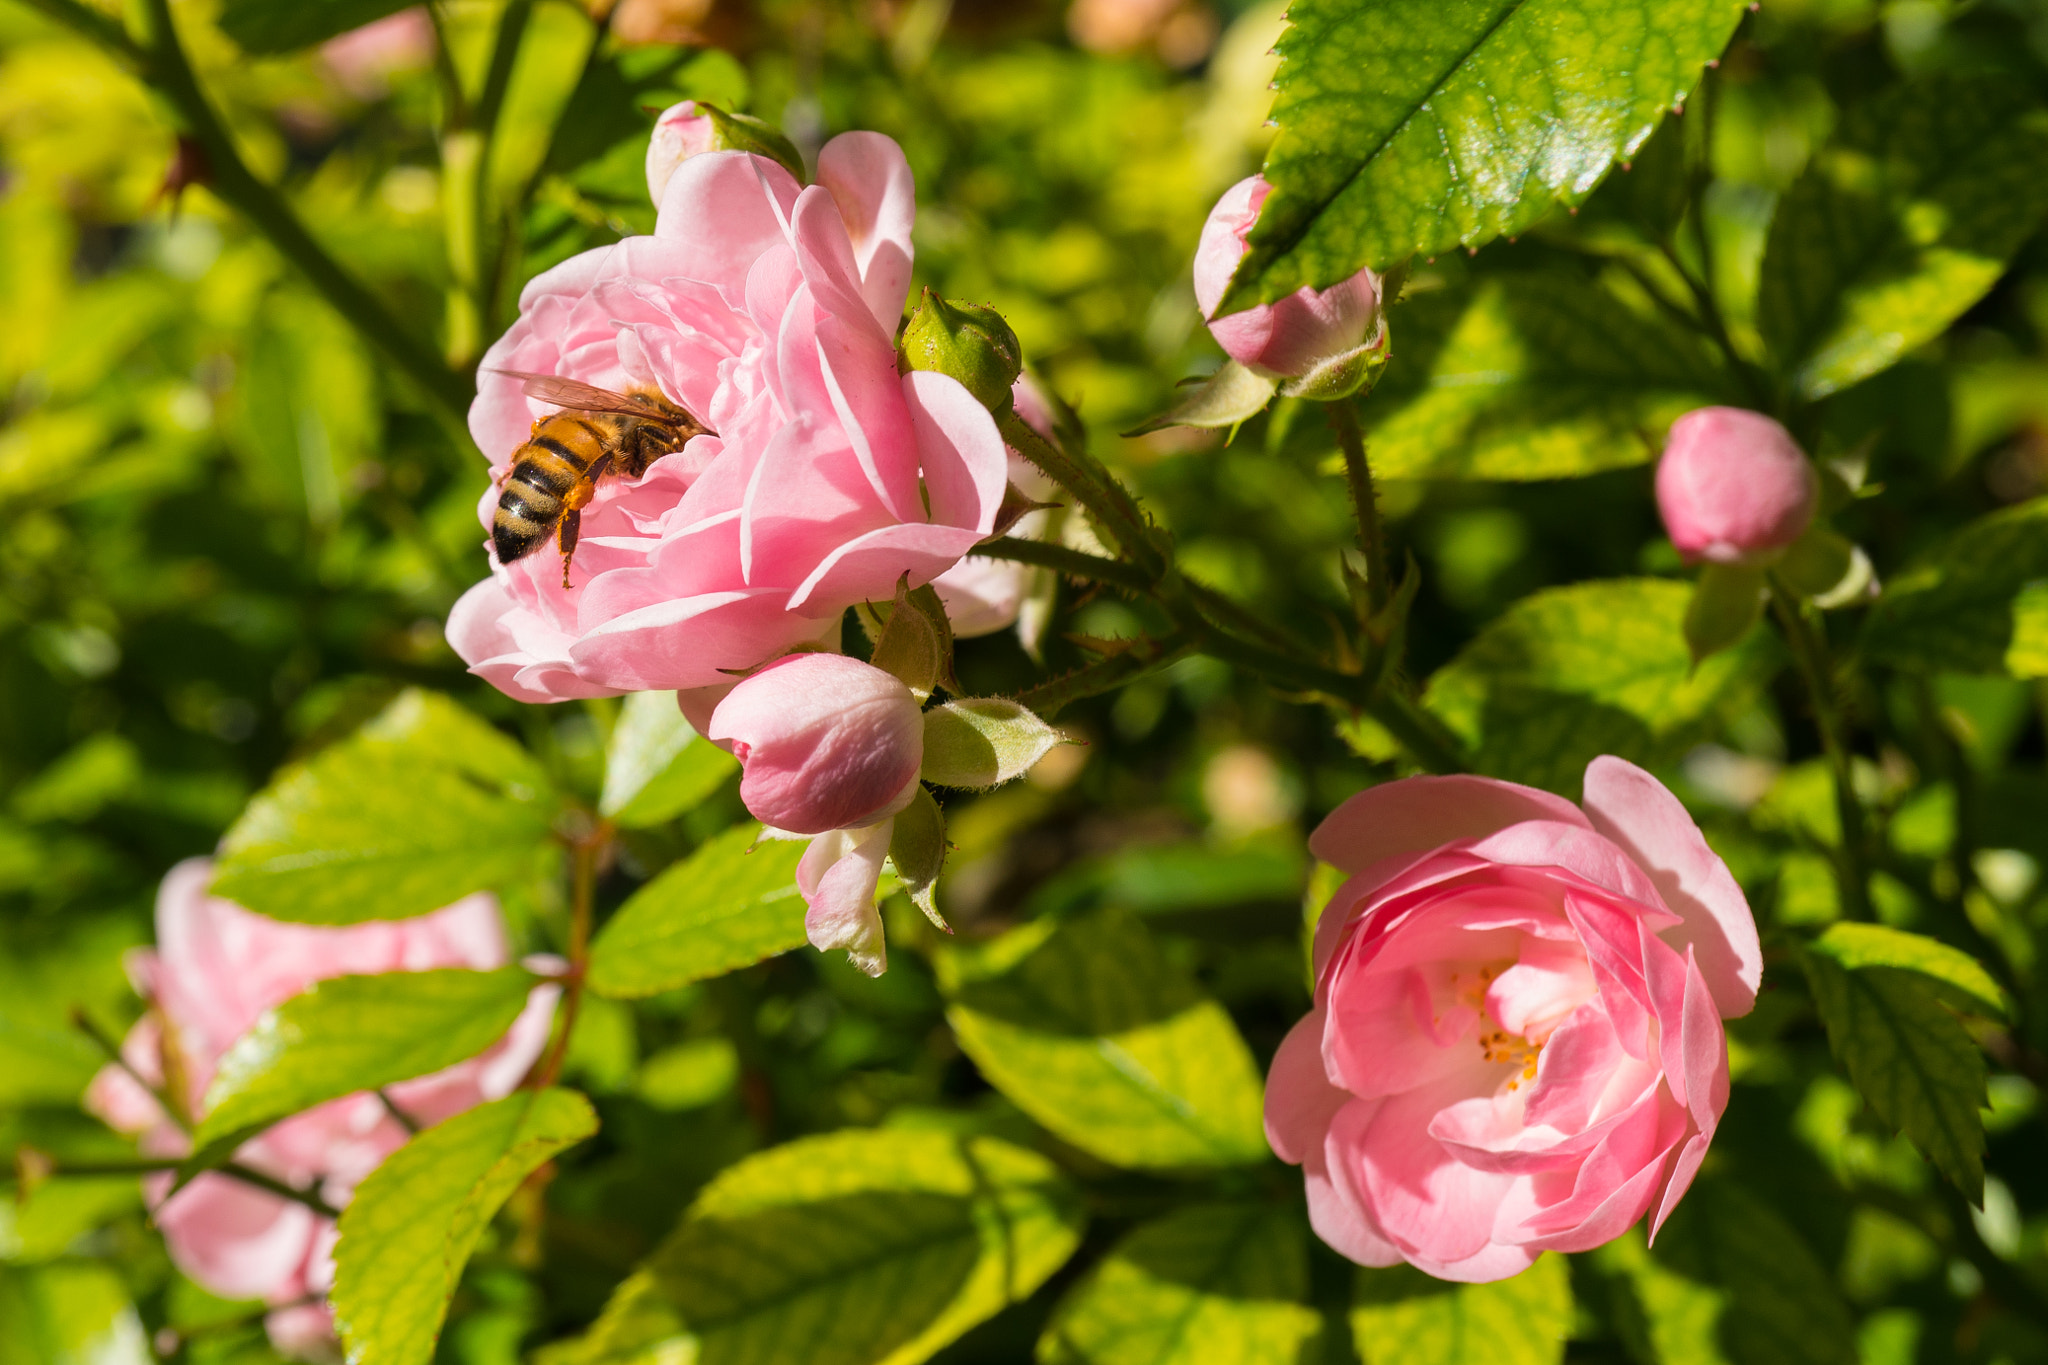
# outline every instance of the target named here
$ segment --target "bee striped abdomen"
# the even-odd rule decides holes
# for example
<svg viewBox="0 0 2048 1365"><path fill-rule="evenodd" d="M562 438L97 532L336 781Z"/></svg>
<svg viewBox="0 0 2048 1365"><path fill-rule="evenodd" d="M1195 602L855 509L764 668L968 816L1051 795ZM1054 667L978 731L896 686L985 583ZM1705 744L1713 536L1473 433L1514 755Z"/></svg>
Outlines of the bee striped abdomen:
<svg viewBox="0 0 2048 1365"><path fill-rule="evenodd" d="M558 415L539 422L530 441L516 451L493 519L492 540L500 563L511 563L535 551L555 532L565 512L567 496L608 448L606 432L588 420Z"/></svg>

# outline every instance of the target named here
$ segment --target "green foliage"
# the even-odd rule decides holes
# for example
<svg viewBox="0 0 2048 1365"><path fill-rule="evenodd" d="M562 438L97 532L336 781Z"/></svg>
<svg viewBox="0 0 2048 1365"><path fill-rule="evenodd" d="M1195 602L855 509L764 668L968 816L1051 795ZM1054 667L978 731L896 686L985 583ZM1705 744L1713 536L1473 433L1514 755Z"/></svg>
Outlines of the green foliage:
<svg viewBox="0 0 2048 1365"><path fill-rule="evenodd" d="M275 54L309 46L379 19L404 7L402 0L226 0L218 20L224 32L249 54Z"/></svg>
<svg viewBox="0 0 2048 1365"><path fill-rule="evenodd" d="M1064 1298L1036 1348L1039 1365L1197 1365L1226 1361L1234 1365L1294 1365L1322 1327L1321 1315L1306 1305L1308 1271L1304 1249L1307 1231L1295 1212L1251 1203L1190 1206L1142 1225L1118 1242L1090 1275Z"/></svg>
<svg viewBox="0 0 2048 1365"><path fill-rule="evenodd" d="M1024 774L1063 738L1060 733L1018 702L1005 698L987 697L947 702L925 713L922 778L938 786L983 789L1004 783Z"/></svg>
<svg viewBox="0 0 2048 1365"><path fill-rule="evenodd" d="M1848 922L1832 925L1811 944L1808 951L1822 955L1847 972L1873 968L1894 968L1919 974L1955 1007L1994 1018L2005 1018L2010 1008L2009 996L1984 967L1968 954L1938 940L1876 924Z"/></svg>
<svg viewBox="0 0 2048 1365"><path fill-rule="evenodd" d="M2048 112L2017 82L1956 74L1889 90L1849 114L1839 132L1793 187L1775 217L1763 262L1759 316L1764 335L1804 396L1819 398L1877 373L1943 331L1995 284L2013 253L2048 213L2048 190L2037 170L2048 155Z"/></svg>
<svg viewBox="0 0 2048 1365"><path fill-rule="evenodd" d="M2010 666L2022 676L2028 676L2029 650L2039 651L2040 632L2024 609L2026 589L2048 575L2048 499L2037 499L1990 515L1964 527L1889 584L1866 620L1862 640L1866 652L1895 666L1991 673Z"/></svg>
<svg viewBox="0 0 2048 1365"><path fill-rule="evenodd" d="M440 696L409 691L354 736L287 770L252 803L223 840L214 892L271 917L315 924L345 924L418 915L441 908L469 893L524 881L552 865L553 796L544 775L518 745Z"/></svg>
<svg viewBox="0 0 2048 1365"><path fill-rule="evenodd" d="M1556 272L1475 276L1464 286L1419 294L1393 311L1393 359L1366 412L1374 468L1384 476L1527 480L1575 476L1651 460L1664 429L1682 413L1725 396L1727 381L1716 373L1695 339L1660 315L1625 308L1612 291L1594 279Z"/></svg>
<svg viewBox="0 0 2048 1365"><path fill-rule="evenodd" d="M1743 10L1739 0L1611 0L1591 5L1563 0L1317 0L1290 8L1273 116L1280 129L1263 172L1273 187L1223 307L1226 311L1342 280L1363 266L1384 270L1412 254L1428 255L1522 231L1558 204L1582 200L1616 160L1640 147L1666 110L1685 101L1707 62L1719 56Z"/></svg>
<svg viewBox="0 0 2048 1365"><path fill-rule="evenodd" d="M0 1334L0 1365L147 1365L153 1358L140 1321L118 1276L108 1267L87 1262L58 1263L26 1268L0 1266L0 1322L7 1326Z"/></svg>
<svg viewBox="0 0 2048 1365"><path fill-rule="evenodd" d="M1756 637L1694 666L1682 626L1692 593L1682 584L1654 579L1588 583L1531 595L1488 626L1458 657L1430 678L1428 705L1474 745L1478 766L1494 775L1575 795L1586 762L1604 752L1651 766L1682 754L1712 723L1742 703L1762 679L1772 657L1770 644Z"/></svg>
<svg viewBox="0 0 2048 1365"><path fill-rule="evenodd" d="M1986 1070L1983 1055L1956 1017L1942 1003L1926 975L1894 965L1849 965L1862 955L1851 952L1845 960L1823 940L1804 957L1805 967L1832 1046L1876 1114L1905 1135L1974 1203L1982 1200L1984 1133L1979 1111L1986 1103ZM1937 969L1949 965L1937 957Z"/></svg>
<svg viewBox="0 0 2048 1365"><path fill-rule="evenodd" d="M1548 1254L1513 1278L1487 1284L1465 1285L1437 1281L1408 1266L1358 1272L1350 1313L1352 1335L1364 1365L1556 1365L1564 1359L1564 1342L1572 1324L1573 1296L1564 1260Z"/></svg>
<svg viewBox="0 0 2048 1365"><path fill-rule="evenodd" d="M537 978L520 967L492 971L442 970L339 977L320 982L265 1014L222 1057L206 1095L205 1113L193 1136L201 1144L267 1123L340 1096L435 1072L482 1052L503 1035L524 1007Z"/></svg>
<svg viewBox="0 0 2048 1365"><path fill-rule="evenodd" d="M815 1365L914 1365L1003 1307L1026 1297L1070 1256L1079 1241L1083 1220L1078 1193L1045 1158L991 1138L886 1131L833 1134L798 1140L738 1163L705 1190L663 1245L621 1287L588 1337L550 1357L550 1365L616 1365L672 1359L679 1350L701 1361L737 1365L800 1358Z"/></svg>
<svg viewBox="0 0 2048 1365"><path fill-rule="evenodd" d="M364 1180L341 1219L332 1302L339 1331L350 1358L388 1365L424 1365L432 1358L450 1300L474 1247L495 1212L539 1166L597 1131L598 1121L587 1100L570 1090L521 1091L451 1118L417 1136Z"/></svg>
<svg viewBox="0 0 2048 1365"><path fill-rule="evenodd" d="M602 995L624 999L645 997L726 972L803 945L805 905L792 879L805 845L799 842L761 840L756 826L746 825L726 831L637 891L605 926L591 947L590 986Z"/></svg>
<svg viewBox="0 0 2048 1365"><path fill-rule="evenodd" d="M699 739L680 713L673 692L643 692L627 696L608 745L598 813L627 828L657 826L695 807L739 771L738 761L714 744Z"/></svg>
<svg viewBox="0 0 2048 1365"><path fill-rule="evenodd" d="M1249 1163L1266 1157L1259 1072L1229 1016L1163 956L1142 924L1117 912L1100 912L1072 920L1042 919L982 946L953 949L938 959L951 1024L961 1046L992 1084L1059 1137L1116 1165L1145 1169Z"/></svg>

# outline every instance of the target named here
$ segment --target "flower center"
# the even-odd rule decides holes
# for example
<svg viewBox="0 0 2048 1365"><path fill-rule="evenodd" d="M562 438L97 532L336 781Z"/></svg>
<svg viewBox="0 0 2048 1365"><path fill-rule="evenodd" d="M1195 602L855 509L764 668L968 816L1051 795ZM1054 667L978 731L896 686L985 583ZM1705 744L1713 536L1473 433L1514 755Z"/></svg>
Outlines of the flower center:
<svg viewBox="0 0 2048 1365"><path fill-rule="evenodd" d="M1519 1064L1521 1068L1519 1077L1508 1081L1508 1090L1516 1090L1521 1082L1533 1080L1537 1074L1538 1062L1543 1046L1543 1042L1532 1042L1521 1036L1496 1028L1481 1032L1478 1041L1485 1062L1499 1064Z"/></svg>

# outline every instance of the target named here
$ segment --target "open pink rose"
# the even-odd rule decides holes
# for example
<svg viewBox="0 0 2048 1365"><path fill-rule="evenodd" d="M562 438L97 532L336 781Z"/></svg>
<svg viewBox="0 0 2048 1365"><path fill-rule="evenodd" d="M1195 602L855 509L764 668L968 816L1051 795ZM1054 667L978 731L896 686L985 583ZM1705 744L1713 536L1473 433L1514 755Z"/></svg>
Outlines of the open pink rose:
<svg viewBox="0 0 2048 1365"><path fill-rule="evenodd" d="M1248 247L1247 238L1272 187L1257 174L1232 186L1215 205L1202 229L1192 270L1197 301L1213 335L1228 355L1242 364L1273 375L1299 377L1361 346L1372 331L1379 307L1379 280L1367 269L1322 291L1304 287L1283 299L1217 318L1214 313Z"/></svg>
<svg viewBox="0 0 2048 1365"><path fill-rule="evenodd" d="M900 808L912 793L923 756L923 716L917 699L905 684L886 671L844 655L805 652L778 662L737 684L715 709L704 735L729 749L743 764L741 796L749 811L767 825L796 835L869 825Z"/></svg>
<svg viewBox="0 0 2048 1365"><path fill-rule="evenodd" d="M1784 426L1766 415L1745 409L1718 406L1692 410L1673 423L1655 477L1658 507L1672 541L1688 561L1750 563L1768 560L1800 538L1811 524L1820 490L1815 469Z"/></svg>
<svg viewBox="0 0 2048 1365"><path fill-rule="evenodd" d="M506 369L561 375L617 391L656 388L712 427L632 481L607 479L584 512L570 590L550 549L493 570L452 609L447 636L472 670L519 700L541 701L718 684L795 646L829 638L845 608L863 600L889 600L904 573L916 587L944 572L992 528L1005 486L1005 446L989 413L956 381L928 370L898 376L893 339L910 279L913 181L899 147L876 133L846 133L823 147L816 184L803 188L775 161L739 152L708 152L683 159L665 183L656 232L573 258L528 284L518 320L484 357L471 431L499 474L551 405L527 398ZM498 495L490 489L479 508L487 524Z"/></svg>
<svg viewBox="0 0 2048 1365"><path fill-rule="evenodd" d="M212 864L198 858L177 865L161 884L156 909L158 947L135 954L130 967L152 1008L123 1041L122 1055L129 1067L155 1087L177 1082L188 1113L197 1113L221 1055L267 1011L327 977L453 967L488 969L506 965L510 951L494 898L480 894L418 919L331 928L275 922L208 894ZM331 1339L332 1323L322 1297L332 1284L335 1226L306 1207L224 1175L205 1174L166 1200L173 1176L166 1173L145 1179L145 1190L174 1262L195 1281L223 1298L263 1300L277 1308L266 1321L275 1345L291 1354L311 1354ZM374 1094L359 1092L279 1122L237 1150L238 1162L300 1188L317 1190L330 1205L346 1204L356 1186L408 1137ZM548 1038L556 987L541 986L505 1038L472 1061L386 1088L392 1102L418 1124L431 1124L514 1090ZM190 1151L187 1135L128 1072L109 1066L96 1077L87 1096L90 1107L118 1130L137 1133L146 1155L175 1158Z"/></svg>
<svg viewBox="0 0 2048 1365"><path fill-rule="evenodd" d="M1739 887L1676 798L1647 773L1619 758L1599 757L1586 770L1583 808L1545 792L1482 777L1417 777L1370 788L1341 805L1310 838L1314 854L1351 875L1326 906L1315 935L1315 1008L1285 1038L1270 1071L1265 1105L1268 1139L1281 1158L1304 1166L1312 1225L1328 1244L1362 1265L1408 1262L1441 1279L1486 1282L1519 1273L1543 1250L1583 1251L1613 1239L1649 1213L1653 1235L1695 1177L1729 1094L1724 1019L1749 1011L1761 976L1761 955L1753 919Z"/></svg>

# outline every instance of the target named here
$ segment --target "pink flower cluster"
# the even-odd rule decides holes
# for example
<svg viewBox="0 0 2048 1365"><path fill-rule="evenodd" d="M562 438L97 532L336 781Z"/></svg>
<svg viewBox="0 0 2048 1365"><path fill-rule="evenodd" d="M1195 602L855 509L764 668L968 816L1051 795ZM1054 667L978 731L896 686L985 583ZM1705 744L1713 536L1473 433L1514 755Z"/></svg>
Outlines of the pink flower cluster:
<svg viewBox="0 0 2048 1365"><path fill-rule="evenodd" d="M1650 775L1619 758L1600 757L1586 770L1583 807L1541 791L1482 777L1417 777L1369 789L1341 805L1311 836L1313 853L1351 875L1325 908L1315 934L1315 1008L1285 1038L1269 1074L1266 1105L1268 1139L1281 1158L1304 1166L1312 1225L1328 1244L1362 1264L1381 1266L1404 1260L1442 1279L1489 1282L1521 1272L1544 1250L1584 1251L1613 1239L1648 1213L1654 1234L1697 1173L1729 1095L1724 1019L1751 1009L1762 972L1757 930L1740 889L1676 798Z"/></svg>
<svg viewBox="0 0 2048 1365"><path fill-rule="evenodd" d="M696 152L686 125L650 152L650 177L662 182L656 233L580 255L533 280L522 295L520 318L484 357L470 430L500 477L536 422L557 409L526 397L512 370L562 376L614 391L658 391L716 432L697 436L635 480L605 479L583 514L572 588L562 588L559 558L547 550L493 569L451 612L448 639L474 671L517 699L539 701L719 685L796 647L834 643L841 613L860 600L889 600L904 574L915 587L943 574L994 527L1008 461L993 418L958 381L929 371L898 375L894 340L912 270L913 178L898 146L877 133L843 133L821 150L815 183L804 188L776 161L735 150ZM479 509L487 524L499 494L492 488Z"/></svg>
<svg viewBox="0 0 2048 1365"><path fill-rule="evenodd" d="M130 968L151 1009L123 1041L122 1056L129 1070L108 1066L87 1094L90 1107L117 1130L137 1134L146 1156L179 1157L189 1153L189 1138L137 1076L196 1114L221 1057L268 1010L328 977L454 967L490 970L507 964L510 951L495 899L481 893L418 919L329 928L275 922L208 894L212 864L198 858L177 865L163 881L156 906L157 948L135 953ZM333 1281L334 1224L303 1205L225 1175L205 1174L166 1199L173 1177L168 1172L146 1179L145 1192L174 1261L194 1281L226 1299L259 1299L273 1307L265 1323L278 1349L299 1355L323 1352L334 1331L324 1296ZM407 1139L407 1132L375 1094L358 1092L279 1122L238 1149L237 1162L298 1188L317 1191L330 1206L345 1205L360 1182ZM512 1091L538 1056L550 1031L556 987L541 986L505 1038L478 1057L438 1073L387 1087L390 1100L418 1125L429 1125Z"/></svg>

